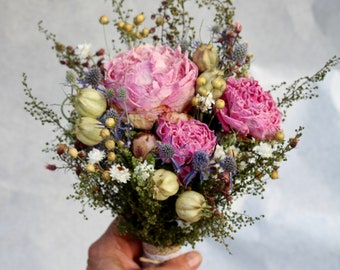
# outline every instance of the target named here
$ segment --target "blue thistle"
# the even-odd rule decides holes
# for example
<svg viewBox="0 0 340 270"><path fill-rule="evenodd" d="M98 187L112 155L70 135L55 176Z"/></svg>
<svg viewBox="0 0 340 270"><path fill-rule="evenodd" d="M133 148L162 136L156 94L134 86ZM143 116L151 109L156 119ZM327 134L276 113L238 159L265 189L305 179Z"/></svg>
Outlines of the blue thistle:
<svg viewBox="0 0 340 270"><path fill-rule="evenodd" d="M226 156L226 158L224 160L220 161L220 165L224 171L231 173L235 173L237 169L237 164L235 158L231 156Z"/></svg>
<svg viewBox="0 0 340 270"><path fill-rule="evenodd" d="M104 120L103 122L106 122L104 121L108 118L113 118L117 123L119 120L119 114L115 109L111 108L108 110L107 110L103 116Z"/></svg>
<svg viewBox="0 0 340 270"><path fill-rule="evenodd" d="M179 171L180 169L180 167L176 160L173 158L176 156L181 156L175 152L179 150L183 147L176 149L172 146L172 137L170 140L170 143L163 143L161 144L157 142L154 143L159 147L159 151L157 151L159 157L156 159L162 159L163 161L163 163L161 164L172 162L173 165L176 170Z"/></svg>
<svg viewBox="0 0 340 270"><path fill-rule="evenodd" d="M232 184L233 182L232 177L237 171L237 164L235 158L232 156L226 156L226 158L219 163L221 167L225 172L229 173L229 184L230 192L232 188Z"/></svg>
<svg viewBox="0 0 340 270"><path fill-rule="evenodd" d="M101 81L102 81L103 77L102 73L101 72L100 68L96 67L92 67L88 72L84 72L85 74L85 78L84 80L86 84L90 85L94 88L97 88Z"/></svg>
<svg viewBox="0 0 340 270"><path fill-rule="evenodd" d="M200 181L202 182L204 174L206 174L214 171L213 166L216 164L211 164L210 162L213 156L213 152L210 156L204 151L200 150L194 153L191 165L192 165L192 170L187 174L183 180L183 183L187 186L198 173L200 177Z"/></svg>
<svg viewBox="0 0 340 270"><path fill-rule="evenodd" d="M231 55L232 60L236 62L237 63L243 64L246 58L248 50L248 45L247 43L244 43L240 44L235 44L233 51Z"/></svg>
<svg viewBox="0 0 340 270"><path fill-rule="evenodd" d="M194 154L192 162L192 166L194 170L198 171L202 171L206 170L207 166L209 165L209 161L210 161L209 157L207 153L203 151L196 151Z"/></svg>

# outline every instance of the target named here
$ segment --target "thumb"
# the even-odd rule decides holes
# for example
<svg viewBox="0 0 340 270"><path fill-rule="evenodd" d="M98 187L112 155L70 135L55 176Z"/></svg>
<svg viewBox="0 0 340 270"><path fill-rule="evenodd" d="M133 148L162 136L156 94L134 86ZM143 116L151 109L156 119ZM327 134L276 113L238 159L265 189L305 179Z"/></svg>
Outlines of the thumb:
<svg viewBox="0 0 340 270"><path fill-rule="evenodd" d="M160 266L156 268L159 270L197 270L202 261L202 256L196 251L192 251L187 253L186 253L177 257L167 261L163 264ZM152 267L150 270L153 269Z"/></svg>

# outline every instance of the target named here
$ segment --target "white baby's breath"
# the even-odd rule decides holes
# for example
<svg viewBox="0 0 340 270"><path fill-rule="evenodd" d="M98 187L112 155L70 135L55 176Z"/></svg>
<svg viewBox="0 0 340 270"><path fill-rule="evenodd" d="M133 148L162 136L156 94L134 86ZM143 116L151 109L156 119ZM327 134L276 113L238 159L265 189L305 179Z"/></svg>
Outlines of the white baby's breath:
<svg viewBox="0 0 340 270"><path fill-rule="evenodd" d="M222 160L226 158L226 152L223 147L224 146L222 146L218 144L217 144L215 149L214 156L214 160Z"/></svg>
<svg viewBox="0 0 340 270"><path fill-rule="evenodd" d="M148 164L146 160L142 163L139 163L135 168L134 170L134 174L139 178L143 180L147 180L155 170L154 166L152 164Z"/></svg>
<svg viewBox="0 0 340 270"><path fill-rule="evenodd" d="M262 157L264 158L268 158L272 157L273 148L272 148L271 144L264 142L260 142L259 145L255 146L253 149L254 151Z"/></svg>

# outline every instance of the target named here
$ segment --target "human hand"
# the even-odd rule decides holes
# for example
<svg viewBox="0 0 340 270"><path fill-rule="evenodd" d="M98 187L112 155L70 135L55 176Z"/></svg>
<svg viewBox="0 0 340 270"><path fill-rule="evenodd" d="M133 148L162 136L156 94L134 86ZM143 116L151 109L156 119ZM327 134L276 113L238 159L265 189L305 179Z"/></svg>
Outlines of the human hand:
<svg viewBox="0 0 340 270"><path fill-rule="evenodd" d="M140 241L129 236L122 236L118 234L118 230L116 226L117 221L114 221L100 238L90 246L87 270L149 270L197 270L202 260L201 256L197 251L192 251L179 256L160 265L144 268L140 267L139 258L143 253L141 240Z"/></svg>

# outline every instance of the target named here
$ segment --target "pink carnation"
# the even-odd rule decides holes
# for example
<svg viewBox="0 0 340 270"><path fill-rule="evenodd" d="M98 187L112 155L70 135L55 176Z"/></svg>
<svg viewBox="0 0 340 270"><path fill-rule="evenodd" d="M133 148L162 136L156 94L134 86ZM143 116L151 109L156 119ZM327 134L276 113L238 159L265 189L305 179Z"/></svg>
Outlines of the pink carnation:
<svg viewBox="0 0 340 270"><path fill-rule="evenodd" d="M272 139L280 127L281 121L281 114L277 107L276 103L270 93L263 90L256 80L248 78L238 78L230 77L227 81L227 86L225 91L221 98L226 102L226 107L216 112L217 116L225 131L233 129L243 135L250 135L255 138L265 140Z"/></svg>
<svg viewBox="0 0 340 270"><path fill-rule="evenodd" d="M195 91L194 87L198 72L198 68L193 62L189 60L187 52L183 54L179 48L174 50L166 46L159 45L157 46L146 44L121 53L117 55L105 65L106 70L105 79L105 84L107 88L113 88L116 92L120 88L125 89L127 95L126 102L126 106L127 110L131 116L132 121L135 119L140 122L142 126L147 122L151 125L150 128L160 114L166 111L184 112L190 107L191 101ZM111 100L113 106L120 110L124 110L124 100L115 97ZM133 114L137 115L135 118ZM138 128L138 122L136 127Z"/></svg>
<svg viewBox="0 0 340 270"><path fill-rule="evenodd" d="M195 152L199 150L205 151L206 153L211 154L215 147L217 139L213 131L211 131L207 125L195 119L179 117L177 121L170 121L176 117L161 116L158 121L158 127L156 131L162 142L170 144L176 149L177 149L176 154L174 157L179 166L190 163Z"/></svg>

